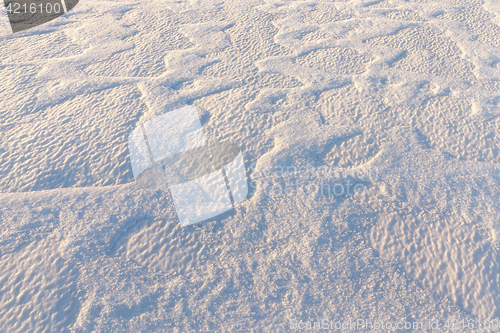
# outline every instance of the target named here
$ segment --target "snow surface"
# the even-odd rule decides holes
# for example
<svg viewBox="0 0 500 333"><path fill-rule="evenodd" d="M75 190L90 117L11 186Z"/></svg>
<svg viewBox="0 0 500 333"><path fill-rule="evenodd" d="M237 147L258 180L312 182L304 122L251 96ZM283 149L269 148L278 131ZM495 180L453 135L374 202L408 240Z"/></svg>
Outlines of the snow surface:
<svg viewBox="0 0 500 333"><path fill-rule="evenodd" d="M290 331L292 320L303 321L371 319L396 322L439 321L441 331L446 320L500 318L500 262L499 258L500 164L500 4L493 0L355 0L349 1L293 0L140 0L108 1L83 0L66 15L44 25L19 33L0 36L0 332L89 332ZM137 124L192 103L198 107L207 142L230 141L241 146L251 188L249 196L233 210L208 221L183 228L179 224L169 191L140 189L134 183L126 140ZM282 195L265 186L267 179L282 187L291 179L318 188L324 170L349 171L336 182L361 184L364 190L353 195L328 196L303 190ZM302 177L299 168L307 169L309 177ZM471 332L460 327L455 332Z"/></svg>

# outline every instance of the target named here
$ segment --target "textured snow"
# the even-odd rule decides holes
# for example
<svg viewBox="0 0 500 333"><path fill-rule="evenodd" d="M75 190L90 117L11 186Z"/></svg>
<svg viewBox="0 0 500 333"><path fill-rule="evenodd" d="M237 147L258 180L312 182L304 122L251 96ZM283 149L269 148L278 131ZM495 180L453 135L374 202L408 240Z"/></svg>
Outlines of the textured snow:
<svg viewBox="0 0 500 333"><path fill-rule="evenodd" d="M236 1L178 0L104 1L82 0L70 13L41 26L15 34L0 33L0 328L2 332L39 332L290 331L292 319L306 321L364 319L391 321L424 321L455 319L491 319L500 318L500 256L499 252L500 180L500 110L500 4L490 0L369 0L333 1L311 0L242 0ZM240 146L251 190L246 199L233 209L203 223L181 227L170 191L142 189L135 185L127 139L136 126L162 114L194 103L198 109L206 142L230 141ZM327 196L300 190L286 196L268 192L261 177L278 168L319 173L326 168L353 171L340 181L365 185L365 190L355 195ZM275 175L280 185L300 174ZM310 176L301 183L318 186L321 180ZM376 171L367 178L358 176L364 170Z"/></svg>

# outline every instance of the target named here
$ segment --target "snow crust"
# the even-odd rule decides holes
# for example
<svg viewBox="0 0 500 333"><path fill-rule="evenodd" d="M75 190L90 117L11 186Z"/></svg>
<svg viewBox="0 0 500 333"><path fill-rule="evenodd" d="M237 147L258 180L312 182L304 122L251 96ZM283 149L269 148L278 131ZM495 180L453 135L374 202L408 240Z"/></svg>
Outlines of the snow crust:
<svg viewBox="0 0 500 333"><path fill-rule="evenodd" d="M371 0L333 1L311 0L249 0L227 1L189 0L83 0L68 14L39 27L15 34L0 33L0 302L0 327L7 332L39 332L290 331L292 321L365 320L441 322L441 329L447 319L482 320L500 318L500 268L498 240L500 208L500 117L500 6L493 0ZM180 227L170 192L162 190L144 190L135 185L127 141L136 126L169 111L193 104L201 111L200 119L207 142L230 141L240 145L251 191L234 209L198 225ZM363 190L351 194L329 195L321 192L327 182L348 189L351 183ZM342 175L332 180L320 175L333 169ZM276 187L265 187L270 179Z"/></svg>

